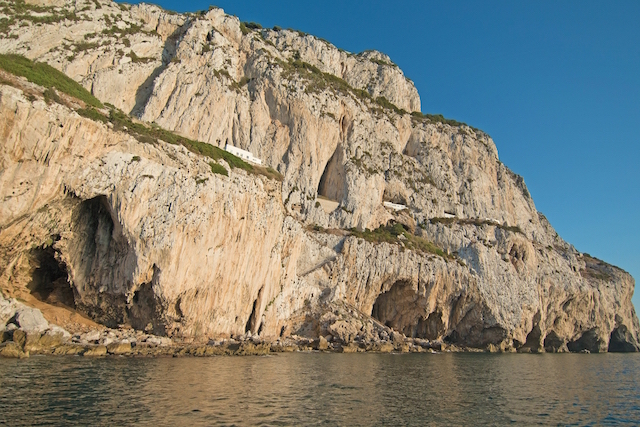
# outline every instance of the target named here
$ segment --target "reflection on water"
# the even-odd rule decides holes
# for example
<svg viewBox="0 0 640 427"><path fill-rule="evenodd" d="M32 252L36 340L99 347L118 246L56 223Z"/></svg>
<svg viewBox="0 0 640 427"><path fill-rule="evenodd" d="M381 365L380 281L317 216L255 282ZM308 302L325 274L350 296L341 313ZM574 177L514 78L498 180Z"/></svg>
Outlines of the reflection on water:
<svg viewBox="0 0 640 427"><path fill-rule="evenodd" d="M171 358L145 359L111 358L101 359L36 357L26 360L0 359L0 423L11 425L163 425L441 425L548 424L640 424L640 354L497 355L493 354L296 354L262 357Z"/></svg>

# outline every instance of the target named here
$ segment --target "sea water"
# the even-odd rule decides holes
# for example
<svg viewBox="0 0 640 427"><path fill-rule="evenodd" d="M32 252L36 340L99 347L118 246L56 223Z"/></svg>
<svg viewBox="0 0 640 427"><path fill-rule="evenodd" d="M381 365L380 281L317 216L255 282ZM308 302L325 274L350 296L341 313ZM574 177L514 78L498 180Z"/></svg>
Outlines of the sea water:
<svg viewBox="0 0 640 427"><path fill-rule="evenodd" d="M34 357L22 360L0 359L0 422L9 425L141 425L164 426L221 425L343 425L347 426L396 425L617 425L621 424L640 425L640 354L344 354L291 353L259 357L164 358L136 358L114 357L99 359L76 357Z"/></svg>

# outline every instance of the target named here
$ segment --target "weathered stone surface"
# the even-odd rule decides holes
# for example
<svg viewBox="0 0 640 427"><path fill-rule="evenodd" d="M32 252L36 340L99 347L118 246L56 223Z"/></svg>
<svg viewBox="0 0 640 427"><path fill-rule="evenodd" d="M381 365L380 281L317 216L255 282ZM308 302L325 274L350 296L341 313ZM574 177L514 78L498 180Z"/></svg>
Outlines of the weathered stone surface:
<svg viewBox="0 0 640 427"><path fill-rule="evenodd" d="M26 344L28 335L25 331L18 329L14 331L13 330L12 340L13 342L22 348L24 348L25 344Z"/></svg>
<svg viewBox="0 0 640 427"><path fill-rule="evenodd" d="M333 336L335 338L346 344L352 342L357 335L358 331L358 328L353 320L341 320L337 321L329 326L328 330Z"/></svg>
<svg viewBox="0 0 640 427"><path fill-rule="evenodd" d="M374 343L369 346L368 346L367 350L370 351L384 353L389 353L395 350L395 348L393 344L388 342L377 342L379 343Z"/></svg>
<svg viewBox="0 0 640 427"><path fill-rule="evenodd" d="M353 343L349 343L340 347L340 352L345 353L355 353L363 351L357 344Z"/></svg>
<svg viewBox="0 0 640 427"><path fill-rule="evenodd" d="M77 345L63 344L56 347L52 350L52 355L80 355L86 352L85 348L81 346Z"/></svg>
<svg viewBox="0 0 640 427"><path fill-rule="evenodd" d="M22 305L16 310L15 317L15 322L22 330L30 332L42 332L49 328L49 324L42 314L40 310Z"/></svg>
<svg viewBox="0 0 640 427"><path fill-rule="evenodd" d="M29 357L29 351L25 352L22 347L18 344L14 342L6 342L1 344L0 345L0 357L13 358L24 358Z"/></svg>
<svg viewBox="0 0 640 427"><path fill-rule="evenodd" d="M325 337L321 335L318 340L317 344L315 344L315 349L318 350L322 350L320 351L327 350L329 347L329 343Z"/></svg>
<svg viewBox="0 0 640 427"><path fill-rule="evenodd" d="M97 346L88 348L83 352L83 356L92 357L103 356L107 355L107 348L104 346L101 345Z"/></svg>
<svg viewBox="0 0 640 427"><path fill-rule="evenodd" d="M312 339L328 333L344 344L357 340L367 346L391 339L402 351L414 349L403 337L444 340L455 345L507 351L631 351L638 348L640 326L631 301L635 281L625 272L581 253L560 238L534 204L523 179L501 164L492 138L469 126L444 124L407 113L421 108L416 88L386 56L377 52L348 54L315 37L290 31L259 30L243 34L239 20L216 8L200 16L171 15L152 5L125 7L101 0L102 8L81 0L60 6L70 10L87 3L87 18L64 25L21 26L18 20L0 41L0 52L16 52L52 64L92 90L101 99L143 119L216 146L231 144L250 151L284 175L282 183L232 169L228 177L211 173L210 160L176 145L143 143L102 123L83 118L67 105L43 102L40 89L26 83L0 86L0 199L0 288L11 295L29 292L37 262L56 264L65 274L60 283L73 291L72 303L77 310L112 328L125 323L137 329L174 337L237 336L285 337L294 333ZM379 244L349 234L350 227L373 229L395 221L436 246L410 247L405 235ZM35 313L17 316L15 322L41 332L47 329ZM96 36L110 41L70 54L62 45L91 42ZM5 327L16 302L1 299L0 322ZM132 337L101 335L85 342L111 343ZM320 195L335 200L338 207L328 213L317 200ZM281 350L311 347L310 342L271 344ZM409 209L397 213L382 206L383 200L406 205ZM105 22L121 15L113 25L128 31L125 38Z"/></svg>
<svg viewBox="0 0 640 427"><path fill-rule="evenodd" d="M131 353L132 348L130 343L125 343L120 342L116 343L112 343L106 346L108 354L121 355L126 355Z"/></svg>

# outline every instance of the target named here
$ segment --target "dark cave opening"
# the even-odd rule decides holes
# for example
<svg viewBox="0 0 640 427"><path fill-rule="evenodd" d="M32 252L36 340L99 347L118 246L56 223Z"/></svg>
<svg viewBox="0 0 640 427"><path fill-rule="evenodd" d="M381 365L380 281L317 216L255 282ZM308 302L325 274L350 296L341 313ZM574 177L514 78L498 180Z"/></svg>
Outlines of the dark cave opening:
<svg viewBox="0 0 640 427"><path fill-rule="evenodd" d="M620 325L612 331L608 347L608 352L638 352L638 347L634 338L632 334L625 325Z"/></svg>
<svg viewBox="0 0 640 427"><path fill-rule="evenodd" d="M598 353L599 351L600 338L598 336L595 330L591 329L583 333L581 337L578 339L567 343L567 347L570 352L580 352L586 350L592 353Z"/></svg>
<svg viewBox="0 0 640 427"><path fill-rule="evenodd" d="M559 336L554 330L546 334L543 344L546 352L553 353L560 351L563 347L565 343L563 339L559 337Z"/></svg>
<svg viewBox="0 0 640 427"><path fill-rule="evenodd" d="M438 336L443 328L442 322L437 315L432 314L427 317L425 311L426 300L415 292L410 282L401 280L394 283L389 290L380 294L377 298L372 309L371 316L383 324L409 337L420 338L427 338L432 339L432 337Z"/></svg>
<svg viewBox="0 0 640 427"><path fill-rule="evenodd" d="M343 162L344 158L344 154L341 146L339 145L326 165L320 180L318 187L318 195L334 201L340 201L344 198L346 178Z"/></svg>
<svg viewBox="0 0 640 427"><path fill-rule="evenodd" d="M75 308L75 295L72 286L69 282L66 266L60 259L53 245L49 245L32 249L29 254L29 258L32 269L32 277L30 282L27 286L33 296L39 300L53 305L64 306L70 308ZM59 240L59 236L54 236L53 241Z"/></svg>
<svg viewBox="0 0 640 427"><path fill-rule="evenodd" d="M251 332L255 323L256 317L256 311L258 299L254 300L252 311L250 316L245 326L245 333L250 332Z"/></svg>
<svg viewBox="0 0 640 427"><path fill-rule="evenodd" d="M126 309L127 318L131 327L137 330L143 330L148 333L152 332L156 335L166 335L166 328L159 315L160 308L151 282L143 284L135 291L131 300Z"/></svg>
<svg viewBox="0 0 640 427"><path fill-rule="evenodd" d="M77 290L76 299L77 309L95 321L109 327L128 323L128 301L125 293L131 283L131 273L134 269L135 257L123 232L122 227L113 211L107 196L101 195L81 202L74 210L71 227L71 237L68 242L70 263L74 266L74 284Z"/></svg>

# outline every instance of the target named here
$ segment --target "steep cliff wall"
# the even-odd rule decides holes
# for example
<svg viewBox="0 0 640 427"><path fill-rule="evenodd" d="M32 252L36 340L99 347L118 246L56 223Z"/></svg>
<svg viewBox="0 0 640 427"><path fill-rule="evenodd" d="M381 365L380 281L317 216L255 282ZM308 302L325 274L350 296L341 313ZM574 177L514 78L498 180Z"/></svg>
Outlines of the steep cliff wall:
<svg viewBox="0 0 640 427"><path fill-rule="evenodd" d="M251 29L218 8L199 14L174 15L151 5L127 6L104 1L76 1L48 7L3 2L7 37L0 40L0 53L17 53L51 64L85 86L99 99L151 123L218 147L228 143L250 151L284 176L282 182L235 169L221 160L229 176L212 173L209 160L180 146L137 139L105 119L93 120L76 114L82 102L46 102L43 89L5 74L0 91L0 129L2 133L0 232L3 290L12 295L56 290L64 301L108 326L124 323L174 336L210 336L252 333L266 337L284 334L330 334L339 316L365 315L409 336L473 346L531 351L636 350L640 328L631 301L634 281L627 273L580 253L561 239L536 208L523 180L500 163L494 142L480 130L421 114L416 88L386 56L377 52L350 54L312 36L288 30ZM317 199L320 195L339 202L335 210L327 213ZM407 210L396 213L383 207L383 200L407 205ZM383 226L402 223L402 229Z"/></svg>

